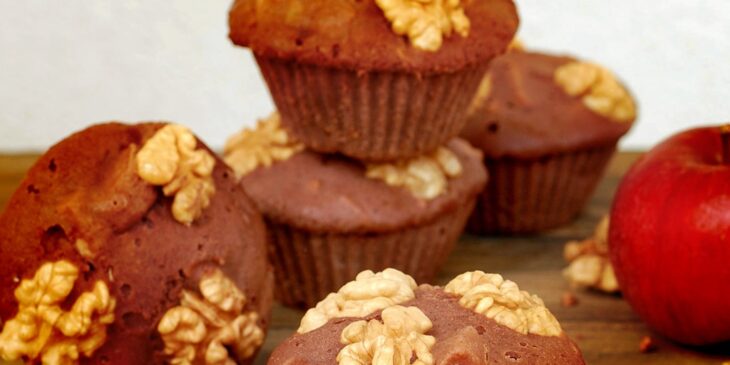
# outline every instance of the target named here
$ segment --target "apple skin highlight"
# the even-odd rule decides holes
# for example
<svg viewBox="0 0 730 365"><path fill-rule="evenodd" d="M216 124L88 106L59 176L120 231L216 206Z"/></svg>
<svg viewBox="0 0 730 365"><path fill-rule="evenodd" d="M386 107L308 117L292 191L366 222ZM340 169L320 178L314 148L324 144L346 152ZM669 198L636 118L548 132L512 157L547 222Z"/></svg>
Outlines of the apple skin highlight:
<svg viewBox="0 0 730 365"><path fill-rule="evenodd" d="M609 235L610 253L618 281L626 299L641 318L651 327L661 334L678 342L691 345L705 345L730 341L730 163L727 159L727 127L715 126L698 128L679 133L658 145L641 158L626 174L616 194L611 213Z"/></svg>

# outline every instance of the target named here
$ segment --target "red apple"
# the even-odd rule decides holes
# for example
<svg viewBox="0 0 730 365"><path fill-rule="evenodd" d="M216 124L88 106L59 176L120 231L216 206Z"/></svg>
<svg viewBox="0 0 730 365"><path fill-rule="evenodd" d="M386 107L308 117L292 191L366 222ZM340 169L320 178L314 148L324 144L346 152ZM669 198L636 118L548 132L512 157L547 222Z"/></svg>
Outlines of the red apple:
<svg viewBox="0 0 730 365"><path fill-rule="evenodd" d="M658 332L679 342L692 345L702 345L730 341L730 148L728 142L730 135L726 127L704 127L683 132L672 137L655 147L639 160L625 176L616 194L612 209L609 236L610 253L618 281L626 299L645 322Z"/></svg>

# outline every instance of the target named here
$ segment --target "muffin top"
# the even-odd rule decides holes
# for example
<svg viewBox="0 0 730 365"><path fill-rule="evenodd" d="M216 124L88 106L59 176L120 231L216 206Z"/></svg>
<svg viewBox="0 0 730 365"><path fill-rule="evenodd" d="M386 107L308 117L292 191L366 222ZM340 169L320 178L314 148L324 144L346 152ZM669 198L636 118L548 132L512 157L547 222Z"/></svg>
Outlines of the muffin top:
<svg viewBox="0 0 730 365"><path fill-rule="evenodd" d="M161 364L184 357L199 365L209 349L220 358L247 363L261 344L271 302L271 275L265 252L265 229L262 219L225 164L219 160L184 127L159 123L132 125L110 123L92 127L68 137L50 149L31 168L0 218L0 313L4 326L0 339L0 356L9 359L23 356L49 363L79 363L69 357L77 350L84 364ZM202 340L193 344L180 336L184 325L194 323ZM220 338L223 329L232 324L249 333L238 332L227 339ZM22 338L20 328L27 332L35 329L53 336ZM215 312L216 324L207 319L202 313Z"/></svg>
<svg viewBox="0 0 730 365"><path fill-rule="evenodd" d="M512 0L455 0L451 1L431 0L274 0L236 0L229 14L230 38L235 44L248 47L258 56L293 60L303 63L359 70L370 70L424 72L442 72L461 69L467 66L484 62L504 52L517 29L519 20Z"/></svg>
<svg viewBox="0 0 730 365"><path fill-rule="evenodd" d="M243 186L265 216L273 221L316 232L384 232L427 223L445 212L451 211L481 190L486 183L487 175L481 161L481 154L462 140L454 139L432 154L411 160L386 164L367 164L338 155L325 155L308 150L291 141L285 131L278 126L271 127L279 118L260 122L256 130L248 130L230 140L226 149L226 160L242 177ZM262 133L271 135L270 142L278 134L282 143L271 145L263 141ZM242 160L239 156L247 158L258 156L258 160ZM260 141L254 146L254 140Z"/></svg>
<svg viewBox="0 0 730 365"><path fill-rule="evenodd" d="M510 52L493 60L471 108L468 123L461 135L484 152L485 157L494 158L506 157L529 158L593 147L603 147L613 144L631 128L636 116L636 107L631 96L609 71L597 65L578 61L572 57L557 56L528 52Z"/></svg>
<svg viewBox="0 0 730 365"><path fill-rule="evenodd" d="M389 364L384 359L392 360L396 363L439 364L483 365L522 362L534 364L584 364L580 351L562 330L558 322L538 297L520 290L516 284L497 275L476 271L460 275L443 288L426 285L417 286L411 277L392 269L388 269L380 273L364 272L306 313L297 334L290 337L274 350L269 360L268 365L291 364Z"/></svg>

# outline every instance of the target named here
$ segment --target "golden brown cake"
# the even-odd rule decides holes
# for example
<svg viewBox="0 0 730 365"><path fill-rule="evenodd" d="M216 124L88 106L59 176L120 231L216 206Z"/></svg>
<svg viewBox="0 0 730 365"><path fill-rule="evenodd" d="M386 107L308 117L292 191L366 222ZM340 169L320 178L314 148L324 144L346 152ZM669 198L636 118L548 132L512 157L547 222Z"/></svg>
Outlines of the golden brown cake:
<svg viewBox="0 0 730 365"><path fill-rule="evenodd" d="M464 124L465 111L490 60L505 51L517 28L518 17L512 0L360 0L307 0L237 0L231 9L229 19L230 37L235 44L250 48L255 56L285 125L296 137L313 150L326 153L337 152L362 160L388 160L410 158L431 152L459 133Z"/></svg>
<svg viewBox="0 0 730 365"><path fill-rule="evenodd" d="M290 306L309 307L361 271L367 269L380 270L390 267L398 268L422 280L431 280L455 245L473 208L475 197L484 186L487 177L478 152L462 140L454 139L434 153L417 159L388 164L366 164L338 155L325 155L306 149L288 137L285 130L278 127L278 117L260 122L256 130L247 130L231 139L226 149L225 159L242 178L241 183L264 215L271 234L270 253L277 277L277 295L282 302Z"/></svg>
<svg viewBox="0 0 730 365"><path fill-rule="evenodd" d="M112 123L92 126L67 138L51 148L33 165L0 218L0 317L4 325L0 337L0 359L23 359L30 363L59 364L250 364L260 347L268 326L272 296L272 271L266 259L265 226L258 212L234 178L234 174L183 126L158 123L131 125Z"/></svg>
<svg viewBox="0 0 730 365"><path fill-rule="evenodd" d="M577 215L590 197L615 149L618 141L632 126L636 116L636 106L630 94L611 72L600 66L568 57L526 52L511 52L494 60L483 82L482 94L478 95L467 124L461 135L484 153L485 164L492 177L486 190L481 196L468 226L470 231L480 233L519 233L539 231L567 223Z"/></svg>
<svg viewBox="0 0 730 365"><path fill-rule="evenodd" d="M540 365L577 365L585 363L579 349L563 332L558 322L537 296L521 291L516 284L496 274L488 274L478 271L461 274L444 287L417 284L412 278L395 270L389 269L376 274L369 270L359 274L356 279L329 296L306 313L297 332L276 348L269 359L268 365L295 364L299 365L394 364L481 365L522 363Z"/></svg>

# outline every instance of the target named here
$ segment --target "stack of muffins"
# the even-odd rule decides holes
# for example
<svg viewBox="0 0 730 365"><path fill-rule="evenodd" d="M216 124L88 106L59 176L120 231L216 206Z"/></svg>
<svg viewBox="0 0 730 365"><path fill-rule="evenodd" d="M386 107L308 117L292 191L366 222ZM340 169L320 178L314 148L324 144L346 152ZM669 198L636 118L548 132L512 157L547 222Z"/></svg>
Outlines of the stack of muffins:
<svg viewBox="0 0 730 365"><path fill-rule="evenodd" d="M518 18L511 0L437 2L427 6L385 1L281 1L259 2L236 0L230 12L230 36L235 44L251 48L279 111L253 129L244 131L228 140L224 157L242 180L243 186L265 216L271 235L270 254L277 278L277 296L284 304L308 308L362 271L398 268L420 281L431 281L459 238L487 177L479 152L457 136L466 122L466 111L491 60L505 51L517 30Z"/></svg>

